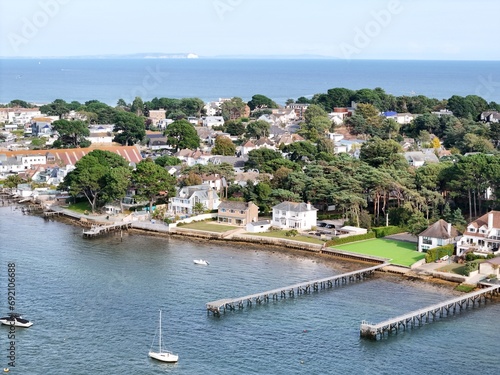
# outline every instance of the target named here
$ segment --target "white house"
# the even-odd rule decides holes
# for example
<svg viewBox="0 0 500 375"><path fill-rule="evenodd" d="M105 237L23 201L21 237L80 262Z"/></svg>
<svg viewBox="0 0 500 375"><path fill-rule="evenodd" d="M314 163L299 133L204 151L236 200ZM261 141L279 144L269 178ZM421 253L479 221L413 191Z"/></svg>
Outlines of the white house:
<svg viewBox="0 0 500 375"><path fill-rule="evenodd" d="M431 249L438 247L456 243L460 234L452 225L444 220L440 219L426 229L418 235L418 252L426 252Z"/></svg>
<svg viewBox="0 0 500 375"><path fill-rule="evenodd" d="M465 232L460 240L457 244L457 255L461 255L467 252L471 251L476 254L485 256L489 254L500 255L500 211L491 211L468 224Z"/></svg>
<svg viewBox="0 0 500 375"><path fill-rule="evenodd" d="M215 191L206 185L195 185L193 186L186 186L178 190L176 197L170 198L169 209L173 214L190 214L194 213L194 206L198 203L202 203L206 209L211 210L217 209L220 203L219 197Z"/></svg>
<svg viewBox="0 0 500 375"><path fill-rule="evenodd" d="M222 116L207 116L202 118L202 126L211 128L215 126L220 126L224 125L224 120Z"/></svg>
<svg viewBox="0 0 500 375"><path fill-rule="evenodd" d="M271 225L277 227L284 229L288 228L302 230L309 230L314 226L316 226L317 220L317 209L313 207L310 203L298 203L285 201L277 205L272 208L272 218Z"/></svg>

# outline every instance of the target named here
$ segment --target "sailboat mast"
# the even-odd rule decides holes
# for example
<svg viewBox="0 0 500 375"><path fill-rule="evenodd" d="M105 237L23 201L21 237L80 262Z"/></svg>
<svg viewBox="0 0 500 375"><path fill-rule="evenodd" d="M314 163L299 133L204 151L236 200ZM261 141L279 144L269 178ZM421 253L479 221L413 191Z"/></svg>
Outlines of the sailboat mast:
<svg viewBox="0 0 500 375"><path fill-rule="evenodd" d="M161 354L162 350L161 342L162 334L162 321L161 323L162 310L160 310L160 314L159 327L159 351Z"/></svg>

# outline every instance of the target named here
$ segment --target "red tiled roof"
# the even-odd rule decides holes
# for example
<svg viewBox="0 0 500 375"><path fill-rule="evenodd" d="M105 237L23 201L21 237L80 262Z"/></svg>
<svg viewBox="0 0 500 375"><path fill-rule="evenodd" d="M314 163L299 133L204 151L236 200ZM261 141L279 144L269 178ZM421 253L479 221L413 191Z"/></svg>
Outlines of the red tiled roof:
<svg viewBox="0 0 500 375"><path fill-rule="evenodd" d="M0 153L5 154L9 157L20 155L45 155L48 153L52 154L55 158L57 164L61 163L65 165L71 164L73 165L88 153L96 149L113 152L121 156L130 163L137 163L141 161L142 157L137 147L135 146L102 146L97 148L86 148L64 149L36 150L3 151L0 151Z"/></svg>

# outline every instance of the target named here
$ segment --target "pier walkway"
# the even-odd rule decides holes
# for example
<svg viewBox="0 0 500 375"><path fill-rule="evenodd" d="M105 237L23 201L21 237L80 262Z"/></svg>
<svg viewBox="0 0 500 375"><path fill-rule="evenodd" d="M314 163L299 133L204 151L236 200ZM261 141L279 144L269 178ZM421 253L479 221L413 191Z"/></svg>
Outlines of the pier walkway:
<svg viewBox="0 0 500 375"><path fill-rule="evenodd" d="M376 324L371 324L365 321L362 322L360 328L360 335L361 337L375 340L384 336L384 334L397 333L401 330L409 329L459 312L469 307L476 307L476 301L479 307L482 298L485 304L487 299L492 297L500 292L500 285L494 285L465 295L420 309Z"/></svg>
<svg viewBox="0 0 500 375"><path fill-rule="evenodd" d="M83 236L86 237L93 237L112 231L120 229L127 229L131 226L131 222L125 222L123 223L117 223L106 225L93 225L90 229L86 230L83 230Z"/></svg>
<svg viewBox="0 0 500 375"><path fill-rule="evenodd" d="M241 297L222 299L216 301L210 302L206 304L207 312L218 316L227 309L231 311L237 308L240 309L246 306L258 305L271 300L278 300L318 291L322 289L331 288L352 282L360 281L367 277L371 276L377 269L387 266L387 262L367 268L316 280L304 282L284 287Z"/></svg>

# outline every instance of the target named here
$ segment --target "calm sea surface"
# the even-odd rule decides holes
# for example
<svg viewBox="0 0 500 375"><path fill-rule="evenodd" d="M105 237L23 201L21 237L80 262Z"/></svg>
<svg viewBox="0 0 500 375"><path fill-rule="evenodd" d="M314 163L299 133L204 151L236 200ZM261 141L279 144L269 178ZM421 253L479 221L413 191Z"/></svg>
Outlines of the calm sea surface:
<svg viewBox="0 0 500 375"><path fill-rule="evenodd" d="M263 94L283 105L288 98L296 99L302 96L311 97L335 87L354 89L381 87L393 95L424 95L444 100L455 94L463 96L472 94L479 95L489 101L500 102L500 62L456 61L408 61L332 60L269 60L219 59L147 59L117 60L109 59L93 60L63 59L23 60L0 59L0 103L7 103L15 98L38 103L47 103L59 98L69 101L77 100L83 103L94 98L114 106L120 97L130 103L137 95L147 100L157 97L181 98L186 97L198 97L206 101L237 96L247 101L255 94Z"/></svg>
<svg viewBox="0 0 500 375"><path fill-rule="evenodd" d="M362 320L378 321L451 297L450 291L423 284L378 276L365 282L225 314L219 318L206 315L205 303L216 299L244 295L343 272L351 265L330 262L304 254L289 253L245 247L127 234L121 243L119 235L91 240L82 239L81 228L26 215L9 207L0 207L0 306L2 313L7 312L7 263L14 262L16 266L16 308L35 323L30 329L16 329L16 365L10 373L18 374L310 374L493 374L498 372L498 320L500 304L493 304L442 320L415 330L375 342L359 339L359 325ZM165 345L181 357L176 365L158 363L148 358L147 353L153 340L159 309L163 309ZM7 367L8 326L0 328L0 368ZM197 257L209 260L210 266L202 267L192 264Z"/></svg>

